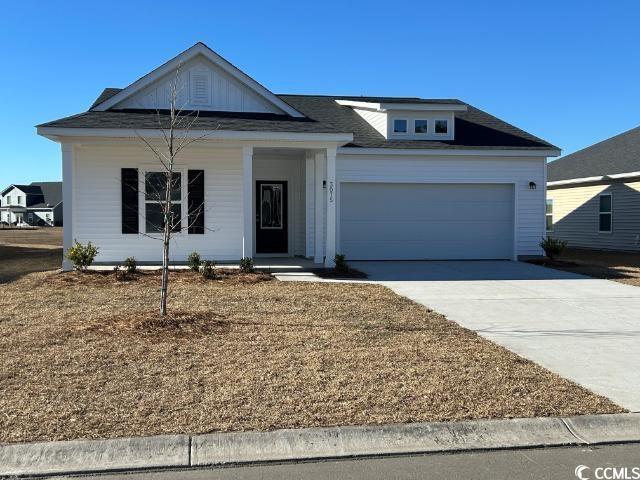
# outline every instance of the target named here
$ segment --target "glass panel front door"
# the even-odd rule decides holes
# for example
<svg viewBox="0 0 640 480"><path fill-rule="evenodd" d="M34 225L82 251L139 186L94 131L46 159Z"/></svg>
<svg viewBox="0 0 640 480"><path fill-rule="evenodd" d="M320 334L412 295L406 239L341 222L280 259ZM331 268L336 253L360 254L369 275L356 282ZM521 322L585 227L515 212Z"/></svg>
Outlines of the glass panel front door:
<svg viewBox="0 0 640 480"><path fill-rule="evenodd" d="M255 193L256 201L256 253L261 254L284 254L288 253L287 197L287 181L257 181Z"/></svg>

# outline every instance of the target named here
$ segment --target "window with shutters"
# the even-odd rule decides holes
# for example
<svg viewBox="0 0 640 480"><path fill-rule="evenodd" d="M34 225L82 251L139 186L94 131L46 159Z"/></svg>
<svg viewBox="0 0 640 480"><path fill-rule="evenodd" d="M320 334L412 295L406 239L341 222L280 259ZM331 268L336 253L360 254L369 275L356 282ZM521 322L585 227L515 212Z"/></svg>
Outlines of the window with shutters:
<svg viewBox="0 0 640 480"><path fill-rule="evenodd" d="M208 72L191 72L191 104L204 105L210 104L210 76Z"/></svg>

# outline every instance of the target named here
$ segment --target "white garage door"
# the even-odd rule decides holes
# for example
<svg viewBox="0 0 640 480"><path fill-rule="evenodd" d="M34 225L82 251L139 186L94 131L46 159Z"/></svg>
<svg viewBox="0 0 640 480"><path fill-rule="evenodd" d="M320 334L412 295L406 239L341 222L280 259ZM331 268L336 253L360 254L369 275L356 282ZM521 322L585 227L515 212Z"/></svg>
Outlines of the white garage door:
<svg viewBox="0 0 640 480"><path fill-rule="evenodd" d="M406 260L429 259L510 259L513 251L514 213L513 186L508 184L401 184L379 183L342 183L340 193L340 250L350 260Z"/></svg>

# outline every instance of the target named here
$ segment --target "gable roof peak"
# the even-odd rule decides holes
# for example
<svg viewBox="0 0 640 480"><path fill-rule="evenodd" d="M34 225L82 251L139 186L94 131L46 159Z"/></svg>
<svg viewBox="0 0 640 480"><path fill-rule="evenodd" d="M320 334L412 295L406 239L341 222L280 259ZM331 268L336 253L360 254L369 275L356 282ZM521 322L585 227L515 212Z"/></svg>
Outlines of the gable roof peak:
<svg viewBox="0 0 640 480"><path fill-rule="evenodd" d="M199 55L204 57L232 78L280 110L293 117L304 117L304 115L224 58L200 41L195 44L121 90L116 92L112 89L103 93L89 109L95 111L106 111L144 89L168 74L175 71L183 64Z"/></svg>

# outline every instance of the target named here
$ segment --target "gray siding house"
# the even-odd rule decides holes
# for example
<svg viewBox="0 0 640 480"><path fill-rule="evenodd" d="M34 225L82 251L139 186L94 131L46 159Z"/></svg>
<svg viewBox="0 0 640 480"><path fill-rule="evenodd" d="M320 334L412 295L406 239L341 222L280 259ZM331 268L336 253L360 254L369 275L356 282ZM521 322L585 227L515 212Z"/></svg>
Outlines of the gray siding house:
<svg viewBox="0 0 640 480"><path fill-rule="evenodd" d="M548 164L547 173L547 232L549 236L565 240L573 247L628 251L640 251L640 126Z"/></svg>

